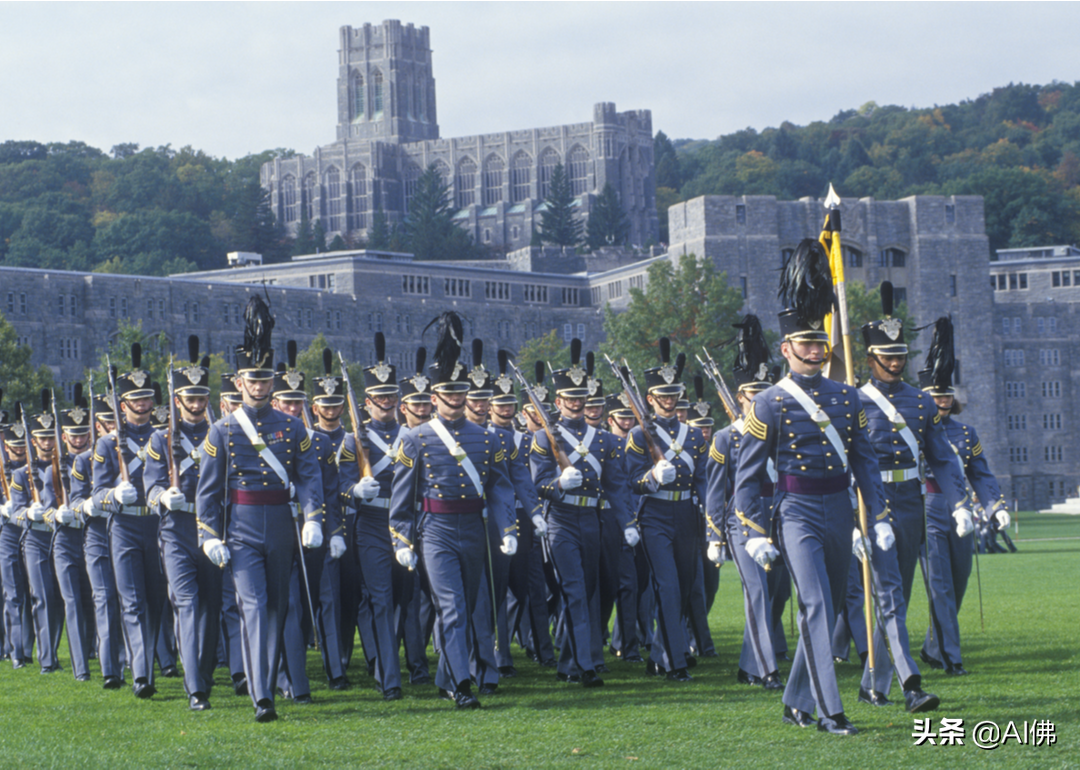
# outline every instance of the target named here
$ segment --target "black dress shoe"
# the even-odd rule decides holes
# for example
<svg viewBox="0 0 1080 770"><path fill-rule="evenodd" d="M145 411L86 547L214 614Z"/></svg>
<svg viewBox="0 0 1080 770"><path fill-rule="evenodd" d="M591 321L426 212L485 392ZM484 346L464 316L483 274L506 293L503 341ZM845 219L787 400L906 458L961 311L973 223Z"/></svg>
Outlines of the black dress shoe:
<svg viewBox="0 0 1080 770"><path fill-rule="evenodd" d="M517 668L512 665L499 667L499 672L501 677L509 678L516 677L518 674Z"/></svg>
<svg viewBox="0 0 1080 770"><path fill-rule="evenodd" d="M763 679L740 668L737 674L737 682L741 684L753 686L761 686L765 683Z"/></svg>
<svg viewBox="0 0 1080 770"><path fill-rule="evenodd" d="M818 732L828 732L835 735L854 735L858 733L857 729L848 719L843 712L832 717L824 717L818 720Z"/></svg>
<svg viewBox="0 0 1080 770"><path fill-rule="evenodd" d="M116 690L121 688L123 683L120 677L113 675L111 676L105 676L103 683L103 688L107 690Z"/></svg>
<svg viewBox="0 0 1080 770"><path fill-rule="evenodd" d="M234 693L238 696L246 696L249 694L248 683L246 676L241 675L239 679L234 679L233 682Z"/></svg>
<svg viewBox="0 0 1080 770"><path fill-rule="evenodd" d="M80 674L75 676L75 680L79 682L85 682L90 681L90 674Z"/></svg>
<svg viewBox="0 0 1080 770"><path fill-rule="evenodd" d="M477 694L482 695L489 695L493 694L497 691L498 685L493 683L486 683L478 687Z"/></svg>
<svg viewBox="0 0 1080 770"><path fill-rule="evenodd" d="M459 687L453 694L453 698L457 709L477 709L481 708L480 701L472 694L470 684L467 682Z"/></svg>
<svg viewBox="0 0 1080 770"><path fill-rule="evenodd" d="M53 673L61 670L61 666L58 664L54 664L56 665L41 668L40 674L44 675Z"/></svg>
<svg viewBox="0 0 1080 770"><path fill-rule="evenodd" d="M666 678L671 681L686 682L691 681L692 677L684 667L667 673Z"/></svg>
<svg viewBox="0 0 1080 770"><path fill-rule="evenodd" d="M640 663L645 661L640 654L636 653L629 653L629 654L622 656L622 660L629 663Z"/></svg>
<svg viewBox="0 0 1080 770"><path fill-rule="evenodd" d="M604 673L610 673L610 669L603 662L595 667L595 671L597 674Z"/></svg>
<svg viewBox="0 0 1080 770"><path fill-rule="evenodd" d="M258 702L255 709L255 721L261 723L275 721L278 717L273 702L268 699L263 699Z"/></svg>
<svg viewBox="0 0 1080 770"><path fill-rule="evenodd" d="M815 723L811 713L785 706L783 710L783 714L782 721L787 724L790 724L805 728Z"/></svg>
<svg viewBox="0 0 1080 770"><path fill-rule="evenodd" d="M292 698L293 702L298 705L309 705L313 704L313 699L309 692L308 694L299 695Z"/></svg>
<svg viewBox="0 0 1080 770"><path fill-rule="evenodd" d="M144 680L145 681L137 681L133 686L133 691L136 697L142 699L150 699L156 692L155 687Z"/></svg>
<svg viewBox="0 0 1080 770"><path fill-rule="evenodd" d="M654 661L650 659L646 664L646 676L659 676L665 674L665 669Z"/></svg>
<svg viewBox="0 0 1080 770"><path fill-rule="evenodd" d="M12 662L13 669L16 670L23 668L26 664L24 660L18 659L13 659Z"/></svg>
<svg viewBox="0 0 1080 770"><path fill-rule="evenodd" d="M697 660L694 656L688 655L685 657L686 663L686 668L692 668L697 666Z"/></svg>
<svg viewBox="0 0 1080 770"><path fill-rule="evenodd" d="M438 697L443 700L451 701L454 700L454 693L439 687L438 692Z"/></svg>
<svg viewBox="0 0 1080 770"><path fill-rule="evenodd" d="M778 653L776 656L776 660L786 662L792 662L792 660L786 652L782 653Z"/></svg>
<svg viewBox="0 0 1080 770"><path fill-rule="evenodd" d="M383 692L383 697L384 701L392 701L401 700L403 696L401 687L391 687Z"/></svg>
<svg viewBox="0 0 1080 770"><path fill-rule="evenodd" d="M586 688L596 688L604 686L604 682L595 672L590 670L583 673L580 680L583 687Z"/></svg>
<svg viewBox="0 0 1080 770"><path fill-rule="evenodd" d="M834 656L834 664L840 664L847 663L848 659L844 657L838 656Z"/></svg>
<svg viewBox="0 0 1080 770"><path fill-rule="evenodd" d="M714 649L710 649L702 653L702 657L709 658L715 658L719 657L719 653Z"/></svg>
<svg viewBox="0 0 1080 770"><path fill-rule="evenodd" d="M945 674L949 676L966 676L970 673L960 664L948 666L945 670Z"/></svg>
<svg viewBox="0 0 1080 770"><path fill-rule="evenodd" d="M556 668L558 664L555 658L550 658L544 660L540 662L541 667L546 668Z"/></svg>
<svg viewBox="0 0 1080 770"><path fill-rule="evenodd" d="M375 663L376 663L375 659L367 660L367 672L369 676L373 676L375 669Z"/></svg>
<svg viewBox="0 0 1080 770"><path fill-rule="evenodd" d="M161 670L162 677L167 678L175 678L180 676L177 667L174 665L168 665Z"/></svg>
<svg viewBox="0 0 1080 770"><path fill-rule="evenodd" d="M780 676L778 671L774 671L766 676L762 681L765 690L778 690L783 689L784 683Z"/></svg>
<svg viewBox="0 0 1080 770"><path fill-rule="evenodd" d="M894 704L880 691L870 690L860 687L858 698L859 702L866 703L875 706L890 706Z"/></svg>
<svg viewBox="0 0 1080 770"><path fill-rule="evenodd" d="M940 703L939 697L933 694L924 692L920 689L904 690L904 695L906 710L910 713L920 713L937 709Z"/></svg>
<svg viewBox="0 0 1080 770"><path fill-rule="evenodd" d="M189 708L193 711L202 711L209 710L211 707L210 703L207 697L202 693L196 692L189 697Z"/></svg>
<svg viewBox="0 0 1080 770"><path fill-rule="evenodd" d="M419 685L431 685L433 680L430 675L426 673L421 673L410 679L410 684Z"/></svg>
<svg viewBox="0 0 1080 770"><path fill-rule="evenodd" d="M330 680L328 684L329 689L333 691L343 691L349 688L350 684L346 676L343 675Z"/></svg>
<svg viewBox="0 0 1080 770"><path fill-rule="evenodd" d="M920 649L920 659L933 669L943 670L945 667L941 661L931 657L926 651L925 649Z"/></svg>

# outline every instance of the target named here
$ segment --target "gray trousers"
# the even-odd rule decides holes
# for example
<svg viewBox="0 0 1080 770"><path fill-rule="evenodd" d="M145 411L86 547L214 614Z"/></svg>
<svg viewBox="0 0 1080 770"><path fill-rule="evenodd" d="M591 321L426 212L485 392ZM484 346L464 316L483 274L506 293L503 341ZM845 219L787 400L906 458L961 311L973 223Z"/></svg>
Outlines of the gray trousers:
<svg viewBox="0 0 1080 770"><path fill-rule="evenodd" d="M974 547L974 535L959 538L947 502L943 494L930 493L926 497L927 537L923 571L929 585L931 608L931 625L927 632L923 648L928 656L946 665L959 666L962 662L958 616L971 572Z"/></svg>
<svg viewBox="0 0 1080 770"><path fill-rule="evenodd" d="M10 522L5 522L0 534L0 578L3 582L5 623L13 661L32 661L34 639L26 572L21 553L21 541L25 530Z"/></svg>
<svg viewBox="0 0 1080 770"><path fill-rule="evenodd" d="M97 654L103 677L123 677L123 665L127 658L125 644L120 623L119 598L113 569L108 530L109 520L103 517L93 517L86 523L84 550L87 574L92 590L95 613L95 624L97 636Z"/></svg>
<svg viewBox="0 0 1080 770"><path fill-rule="evenodd" d="M594 651L592 642L593 626L590 605L597 590L599 576L600 524L596 510L552 503L549 508L547 518L550 555L558 581L564 637L558 661L558 672L570 676L578 675L595 668Z"/></svg>
<svg viewBox="0 0 1080 770"><path fill-rule="evenodd" d="M113 570L120 601L122 626L130 656L130 664L135 682L143 681L150 684L154 682L154 661L163 612L166 608L166 587L157 540L159 517L155 515L135 516L124 514L114 514L109 528Z"/></svg>
<svg viewBox="0 0 1080 770"><path fill-rule="evenodd" d="M735 517L731 514L728 518L728 539L731 555L741 580L744 597L745 626L739 667L751 675L763 678L778 669L771 631L773 614L769 590L769 574L749 556L745 548L747 538ZM776 569L781 559L773 561L772 569Z"/></svg>
<svg viewBox="0 0 1080 770"><path fill-rule="evenodd" d="M368 625L368 632L374 648L369 650L365 641L365 653L375 659L374 675L377 686L384 691L402 687L396 630L394 625L392 567L395 563L386 510L361 505L358 514L350 519L355 527L353 539L362 580L366 590L362 600L366 605L367 612L362 614Z"/></svg>
<svg viewBox="0 0 1080 770"><path fill-rule="evenodd" d="M696 506L692 501L670 501L648 498L643 500L639 515L642 543L650 567L656 603L658 627L652 641L650 659L668 671L685 669L688 647L685 620L688 614L692 586L700 565L700 536L701 519Z"/></svg>
<svg viewBox="0 0 1080 770"><path fill-rule="evenodd" d="M76 677L89 675L89 659L94 638L92 593L87 575L84 552L84 529L60 526L54 535L52 556L57 582L64 604L68 642L73 673Z"/></svg>

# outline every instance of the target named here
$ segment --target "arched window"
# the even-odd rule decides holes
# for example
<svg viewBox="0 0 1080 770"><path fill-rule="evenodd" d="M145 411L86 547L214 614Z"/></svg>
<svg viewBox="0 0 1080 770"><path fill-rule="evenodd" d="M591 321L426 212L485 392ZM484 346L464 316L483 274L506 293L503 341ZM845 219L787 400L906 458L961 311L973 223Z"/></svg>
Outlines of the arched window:
<svg viewBox="0 0 1080 770"><path fill-rule="evenodd" d="M281 182L282 205L284 213L283 218L286 223L293 222L298 219L298 214L296 181L295 177L291 175L286 175Z"/></svg>
<svg viewBox="0 0 1080 770"><path fill-rule="evenodd" d="M325 192L323 207L323 214L326 218L328 231L337 232L342 230L342 197L341 176L339 170L332 166L324 174L323 180Z"/></svg>
<svg viewBox="0 0 1080 770"><path fill-rule="evenodd" d="M420 121L426 122L426 110L423 98L423 74L421 73L417 78L413 85L413 101L415 118Z"/></svg>
<svg viewBox="0 0 1080 770"><path fill-rule="evenodd" d="M560 164L561 159L558 152L549 146L540 155L538 182L539 180L539 198L546 199L550 192L550 183L552 174L555 167Z"/></svg>
<svg viewBox="0 0 1080 770"><path fill-rule="evenodd" d="M475 204L475 192L477 165L471 158L465 157L458 162L455 182L456 198L456 206L461 209Z"/></svg>
<svg viewBox="0 0 1080 770"><path fill-rule="evenodd" d="M306 208L307 217L310 221L315 219L315 210L314 205L316 182L315 172L310 172L304 177L303 188L303 204Z"/></svg>
<svg viewBox="0 0 1080 770"><path fill-rule="evenodd" d="M490 206L502 201L502 189L505 167L505 163L502 158L495 154L491 154L484 161L482 200L483 206Z"/></svg>
<svg viewBox="0 0 1080 770"><path fill-rule="evenodd" d="M589 152L579 145L576 145L569 154L569 176L573 194L577 196L584 194L588 191L588 168L590 157Z"/></svg>
<svg viewBox="0 0 1080 770"><path fill-rule="evenodd" d="M352 102L353 106L352 115L354 121L364 120L366 118L365 107L364 77L358 72L353 72L351 87L352 95Z"/></svg>
<svg viewBox="0 0 1080 770"><path fill-rule="evenodd" d="M511 165L511 202L515 203L529 198L530 192L531 171L533 163L532 158L524 151L520 151L514 155Z"/></svg>
<svg viewBox="0 0 1080 770"><path fill-rule="evenodd" d="M421 175L420 167L415 163L410 161L406 163L402 176L404 185L404 200L405 212L409 211L411 201L416 192L418 179Z"/></svg>
<svg viewBox="0 0 1080 770"><path fill-rule="evenodd" d="M361 164L356 164L350 169L351 216L350 229L355 230L366 228L366 214L368 207L366 168Z"/></svg>
<svg viewBox="0 0 1080 770"><path fill-rule="evenodd" d="M440 159L433 162L436 171L439 175L444 185L450 185L452 182L450 168L444 161Z"/></svg>
<svg viewBox="0 0 1080 770"><path fill-rule="evenodd" d="M372 78L373 84L372 107L373 117L377 118L380 117L383 111L384 93L384 85L382 71L376 70Z"/></svg>
<svg viewBox="0 0 1080 770"><path fill-rule="evenodd" d="M413 118L413 110L410 78L406 77L400 77L399 88L399 100L397 114L410 118Z"/></svg>

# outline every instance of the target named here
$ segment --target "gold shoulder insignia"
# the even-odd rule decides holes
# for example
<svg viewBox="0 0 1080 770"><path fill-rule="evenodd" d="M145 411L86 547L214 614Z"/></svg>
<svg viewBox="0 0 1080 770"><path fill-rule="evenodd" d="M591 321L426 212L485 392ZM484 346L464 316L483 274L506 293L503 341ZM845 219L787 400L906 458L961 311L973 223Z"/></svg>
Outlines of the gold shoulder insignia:
<svg viewBox="0 0 1080 770"><path fill-rule="evenodd" d="M981 441L976 443L976 444L972 450L972 456L974 457L980 455L982 452Z"/></svg>
<svg viewBox="0 0 1080 770"><path fill-rule="evenodd" d="M396 461L401 463L404 466L408 468L412 468L414 463L412 458L408 457L405 453L404 448L405 450L404 444L402 444L397 454Z"/></svg>
<svg viewBox="0 0 1080 770"><path fill-rule="evenodd" d="M13 480L10 484L10 489L21 492L24 491L24 488Z"/></svg>
<svg viewBox="0 0 1080 770"><path fill-rule="evenodd" d="M626 448L628 451L632 451L640 455L644 455L644 450L635 443L633 439L633 435L632 433L628 436L627 441Z"/></svg>
<svg viewBox="0 0 1080 770"><path fill-rule="evenodd" d="M311 442L310 438L305 437L301 440L300 447L300 451L304 452L308 451L311 447Z"/></svg>
<svg viewBox="0 0 1080 770"><path fill-rule="evenodd" d="M503 451L501 448L495 451L494 458L494 463L500 463L504 462L506 458L504 450Z"/></svg>
<svg viewBox="0 0 1080 770"><path fill-rule="evenodd" d="M77 479L80 481L85 481L85 477L82 475L73 467L72 470L72 475Z"/></svg>
<svg viewBox="0 0 1080 770"><path fill-rule="evenodd" d="M761 441L767 440L767 426L756 417L756 404L752 403L750 411L743 424L743 435L749 434Z"/></svg>
<svg viewBox="0 0 1080 770"><path fill-rule="evenodd" d="M518 448L515 446L511 453L510 458L512 460L516 460L518 456L519 452L518 453Z"/></svg>
<svg viewBox="0 0 1080 770"><path fill-rule="evenodd" d="M548 454L547 451L540 446L535 436L534 436L531 447L531 452L534 452L542 456L546 456Z"/></svg>
<svg viewBox="0 0 1080 770"><path fill-rule="evenodd" d="M341 454L341 461L355 462L357 456L348 450L343 448Z"/></svg>
<svg viewBox="0 0 1080 770"><path fill-rule="evenodd" d="M941 420L940 414L934 414L932 421L933 424L939 424Z"/></svg>
<svg viewBox="0 0 1080 770"><path fill-rule="evenodd" d="M216 458L217 454L217 448L210 442L209 435L204 441L203 446L204 451L212 458Z"/></svg>
<svg viewBox="0 0 1080 770"><path fill-rule="evenodd" d="M150 457L156 461L160 461L162 459L161 456L156 453L151 446L148 445L147 450Z"/></svg>
<svg viewBox="0 0 1080 770"><path fill-rule="evenodd" d="M721 465L725 464L726 460L725 455L720 452L714 447L712 447L709 454L710 458L717 463Z"/></svg>
<svg viewBox="0 0 1080 770"><path fill-rule="evenodd" d="M865 413L865 410L859 410L858 423L860 428L867 428L868 424L868 420Z"/></svg>

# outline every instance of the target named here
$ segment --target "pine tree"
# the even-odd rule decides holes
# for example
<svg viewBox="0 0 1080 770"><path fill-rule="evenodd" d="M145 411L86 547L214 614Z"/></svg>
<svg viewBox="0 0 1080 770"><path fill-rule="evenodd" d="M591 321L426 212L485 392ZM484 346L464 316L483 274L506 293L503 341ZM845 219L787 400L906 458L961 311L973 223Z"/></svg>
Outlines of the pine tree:
<svg viewBox="0 0 1080 770"><path fill-rule="evenodd" d="M322 253L327 250L326 241L326 231L321 219L316 219L312 231L312 240L315 253Z"/></svg>
<svg viewBox="0 0 1080 770"><path fill-rule="evenodd" d="M311 254L315 252L315 243L313 233L312 224L306 213L306 206L301 206L301 217L297 232L292 249L292 255L297 256Z"/></svg>
<svg viewBox="0 0 1080 770"><path fill-rule="evenodd" d="M368 232L368 248L374 250L386 250L389 246L391 235L386 214L381 207L374 211L373 216L372 225Z"/></svg>
<svg viewBox="0 0 1080 770"><path fill-rule="evenodd" d="M30 412L36 412L40 407L40 392L42 388L52 388L54 384L51 371L45 364L35 369L31 365L32 349L25 345L18 345L16 328L0 313L0 385L3 389L3 401L1 406L10 413L13 413L15 401L20 401ZM58 400L63 401L63 393L56 393Z"/></svg>
<svg viewBox="0 0 1080 770"><path fill-rule="evenodd" d="M539 230L541 240L546 243L562 246L575 246L582 241L583 226L573 210L574 197L569 179L566 175L563 165L559 163L552 171L549 194L545 200L545 208L542 212Z"/></svg>
<svg viewBox="0 0 1080 770"><path fill-rule="evenodd" d="M455 210L452 204L451 188L434 165L430 165L418 179L415 192L409 203L409 210L402 227L401 237L406 250L414 254L416 260L458 260L475 258L476 250L470 236L453 222Z"/></svg>
<svg viewBox="0 0 1080 770"><path fill-rule="evenodd" d="M587 222L587 241L589 248L593 250L606 246L624 245L628 240L630 228L628 219L620 204L618 196L611 183L606 182L600 196L596 198Z"/></svg>

